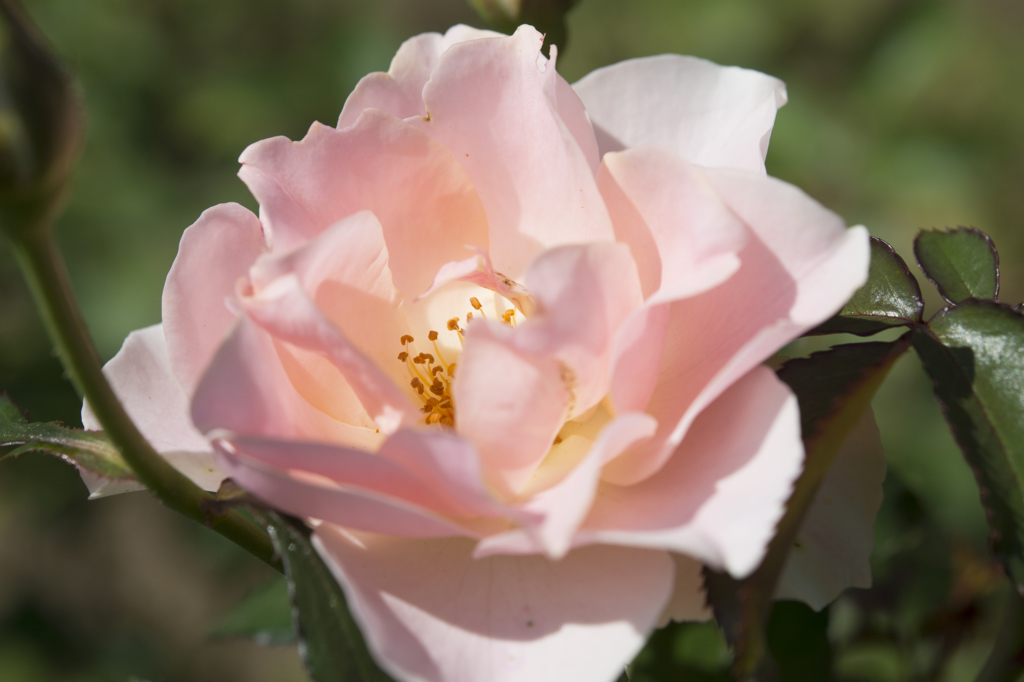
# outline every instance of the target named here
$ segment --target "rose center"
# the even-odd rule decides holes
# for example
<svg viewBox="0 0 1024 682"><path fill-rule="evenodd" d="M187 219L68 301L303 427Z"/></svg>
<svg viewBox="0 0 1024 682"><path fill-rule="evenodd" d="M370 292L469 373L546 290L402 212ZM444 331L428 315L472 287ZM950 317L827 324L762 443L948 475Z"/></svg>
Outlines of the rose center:
<svg viewBox="0 0 1024 682"><path fill-rule="evenodd" d="M399 339L404 351L399 353L397 359L405 365L410 378L410 384L423 404L421 410L425 413L424 423L431 425L436 424L454 428L455 420L455 409L452 394L457 362L448 362L437 343L439 333L431 329L427 335L435 353L418 352L414 336L404 335ZM457 334L461 346L464 341L460 317L453 317L447 321L446 326L448 332ZM516 309L510 308L502 314L502 323L513 327L516 326ZM483 319L488 319L477 297L471 297L468 302ZM465 316L467 326L474 318L473 313L469 311Z"/></svg>

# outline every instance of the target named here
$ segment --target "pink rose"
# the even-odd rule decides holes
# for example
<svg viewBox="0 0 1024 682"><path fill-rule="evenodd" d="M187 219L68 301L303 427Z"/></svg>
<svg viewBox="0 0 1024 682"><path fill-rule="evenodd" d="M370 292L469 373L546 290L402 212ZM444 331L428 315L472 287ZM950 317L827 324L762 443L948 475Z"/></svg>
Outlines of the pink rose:
<svg viewBox="0 0 1024 682"><path fill-rule="evenodd" d="M571 87L540 52L542 36L526 25L510 37L456 25L444 35L422 34L403 43L388 72L366 75L347 100L337 128L314 123L304 140L268 139L245 150L240 175L261 204L259 218L236 204L211 207L184 234L163 294L163 324L133 333L107 370L140 426L167 458L209 490L227 475L272 505L313 521L316 546L342 585L371 648L387 670L401 680L518 681L613 680L663 618L705 618L701 564L744 577L759 564L803 459L796 399L762 361L836 311L867 278L868 238L792 186L766 175L763 162L777 108L786 101L783 83L758 73L674 55L633 60L598 70Z"/></svg>

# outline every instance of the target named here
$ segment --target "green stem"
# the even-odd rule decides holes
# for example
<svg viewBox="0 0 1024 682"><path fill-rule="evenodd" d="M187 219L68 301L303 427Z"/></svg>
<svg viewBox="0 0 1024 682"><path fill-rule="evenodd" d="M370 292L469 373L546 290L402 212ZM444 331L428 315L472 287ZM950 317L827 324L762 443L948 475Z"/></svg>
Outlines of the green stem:
<svg viewBox="0 0 1024 682"><path fill-rule="evenodd" d="M1016 682L1024 671L1024 599L1011 585L1009 599L1006 605L1002 624L992 651L982 670L976 678L976 682Z"/></svg>
<svg viewBox="0 0 1024 682"><path fill-rule="evenodd" d="M213 497L175 469L157 453L134 425L102 373L101 363L80 313L72 291L64 262L57 248L49 225L42 225L11 236L15 252L57 351L77 392L87 400L97 418L139 480L170 508L212 529L277 569L281 570L268 534L235 509L222 513L210 513Z"/></svg>

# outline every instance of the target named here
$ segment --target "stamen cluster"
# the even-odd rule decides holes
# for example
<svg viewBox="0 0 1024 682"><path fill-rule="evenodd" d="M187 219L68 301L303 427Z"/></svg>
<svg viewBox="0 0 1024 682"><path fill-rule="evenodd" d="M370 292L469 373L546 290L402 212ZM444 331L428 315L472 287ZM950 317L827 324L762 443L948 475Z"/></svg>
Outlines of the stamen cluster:
<svg viewBox="0 0 1024 682"><path fill-rule="evenodd" d="M414 337L407 334L399 338L404 350L398 354L398 360L404 363L411 378L410 383L423 403L422 410L426 415L424 422L429 425L438 424L454 428L455 419L452 392L457 363L447 362L437 343L439 332L432 330L427 334L436 354L416 351ZM447 330L456 332L461 345L464 339L459 317L452 317L446 324ZM503 323L515 327L515 308L504 311L502 317ZM486 319L483 307L475 296L469 299L470 305ZM473 312L465 315L467 325L473 320Z"/></svg>

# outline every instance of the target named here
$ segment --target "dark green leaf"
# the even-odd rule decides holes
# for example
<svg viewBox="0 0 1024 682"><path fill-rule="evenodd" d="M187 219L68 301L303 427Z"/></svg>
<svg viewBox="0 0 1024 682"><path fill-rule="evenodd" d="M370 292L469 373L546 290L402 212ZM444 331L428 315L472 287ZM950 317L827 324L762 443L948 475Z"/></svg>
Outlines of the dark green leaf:
<svg viewBox="0 0 1024 682"><path fill-rule="evenodd" d="M909 347L908 334L891 343L874 342L843 345L786 363L777 374L796 394L800 406L802 435L806 452L805 467L788 502L786 511L769 546L765 559L755 572L743 580L736 580L726 574L705 570L705 583L716 618L736 650L735 674L741 679L750 679L762 664L768 645L764 629L771 610L772 598L790 549L817 490L838 451L868 405L876 390L895 362Z"/></svg>
<svg viewBox="0 0 1024 682"><path fill-rule="evenodd" d="M29 423L7 395L0 395L0 446L20 445L0 458L14 457L30 452L40 452L56 456L77 467L108 480L127 481L135 480L135 476L122 458L119 452L101 432L89 432L64 427L57 423Z"/></svg>
<svg viewBox="0 0 1024 682"><path fill-rule="evenodd" d="M253 591L240 601L215 627L211 632L211 636L217 638L250 638L262 645L292 644L297 641L292 622L292 611L289 599L288 586L285 576L278 576L266 584Z"/></svg>
<svg viewBox="0 0 1024 682"><path fill-rule="evenodd" d="M998 256L995 246L988 235L974 228L959 227L954 230L936 231L922 231L915 240L914 249L917 260L924 273L936 286L943 297L949 302L955 304L969 298L986 299L996 299L999 290Z"/></svg>
<svg viewBox="0 0 1024 682"><path fill-rule="evenodd" d="M294 626L299 638L301 656L309 674L315 682L388 682L392 680L375 663L356 624L348 610L346 599L340 586L311 544L307 529L299 522L270 511L263 510L255 512L265 524L284 566L292 605Z"/></svg>
<svg viewBox="0 0 1024 682"><path fill-rule="evenodd" d="M812 331L811 335L838 333L845 333L866 336L894 327L902 326L921 321L923 306L920 287L903 260L885 241L871 237L871 259L868 280L838 314Z"/></svg>
<svg viewBox="0 0 1024 682"><path fill-rule="evenodd" d="M1024 592L1024 435L1024 316L1005 305L990 301L967 300L935 317L927 326L915 330L913 340L953 434L978 481L981 501L986 509L995 552L1020 591Z"/></svg>

